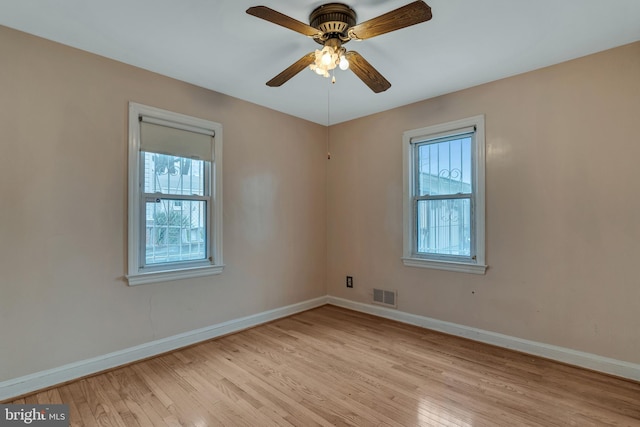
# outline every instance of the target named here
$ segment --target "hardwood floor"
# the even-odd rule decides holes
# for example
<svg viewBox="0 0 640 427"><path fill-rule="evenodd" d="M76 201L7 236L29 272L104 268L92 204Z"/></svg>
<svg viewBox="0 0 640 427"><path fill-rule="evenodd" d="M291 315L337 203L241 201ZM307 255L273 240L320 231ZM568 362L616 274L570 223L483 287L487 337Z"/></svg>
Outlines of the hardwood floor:
<svg viewBox="0 0 640 427"><path fill-rule="evenodd" d="M516 426L529 425L552 426L598 426L605 425L640 426L640 384L471 341L331 306L325 306L264 325L32 395L11 403L66 403L70 405L72 426L213 426L332 426Z"/></svg>

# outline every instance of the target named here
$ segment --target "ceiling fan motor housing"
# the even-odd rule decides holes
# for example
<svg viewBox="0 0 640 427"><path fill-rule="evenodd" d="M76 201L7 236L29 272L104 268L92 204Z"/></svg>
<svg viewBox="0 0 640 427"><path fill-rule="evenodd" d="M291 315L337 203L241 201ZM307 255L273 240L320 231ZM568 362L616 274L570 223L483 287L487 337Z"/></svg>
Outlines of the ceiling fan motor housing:
<svg viewBox="0 0 640 427"><path fill-rule="evenodd" d="M345 4L337 3L330 3L317 7L310 15L309 20L311 26L320 30L324 34L319 38L315 38L316 42L323 44L329 39L339 38L344 43L348 42L350 38L347 33L348 29L356 24L356 15L355 11Z"/></svg>

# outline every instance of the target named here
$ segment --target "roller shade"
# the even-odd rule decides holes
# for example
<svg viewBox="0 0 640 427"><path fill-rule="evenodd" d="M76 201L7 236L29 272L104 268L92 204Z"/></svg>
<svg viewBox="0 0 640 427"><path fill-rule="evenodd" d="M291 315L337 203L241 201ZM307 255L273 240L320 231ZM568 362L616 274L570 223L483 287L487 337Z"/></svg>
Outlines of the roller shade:
<svg viewBox="0 0 640 427"><path fill-rule="evenodd" d="M468 134L474 133L476 130L475 126L467 127L450 131L443 132L425 135L411 138L410 142L413 144L431 141L443 138L453 138Z"/></svg>
<svg viewBox="0 0 640 427"><path fill-rule="evenodd" d="M213 161L213 152L214 132L206 129L194 128L187 129L187 125L180 128L157 123L152 123L153 119L141 117L140 126L140 149L144 151L171 155L208 161Z"/></svg>

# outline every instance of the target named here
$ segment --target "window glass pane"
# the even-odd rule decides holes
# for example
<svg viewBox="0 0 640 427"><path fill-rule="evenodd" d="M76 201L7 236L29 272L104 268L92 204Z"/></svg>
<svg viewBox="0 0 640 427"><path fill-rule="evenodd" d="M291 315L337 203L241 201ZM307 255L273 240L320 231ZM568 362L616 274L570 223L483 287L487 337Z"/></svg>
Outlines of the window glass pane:
<svg viewBox="0 0 640 427"><path fill-rule="evenodd" d="M470 194L472 189L471 145L472 135L465 135L438 142L423 143L416 146L417 154L417 165L416 186L417 196L455 194Z"/></svg>
<svg viewBox="0 0 640 427"><path fill-rule="evenodd" d="M204 183L205 181L205 161L148 152L143 152L144 158L144 193L158 193L180 195L194 195L203 196L205 191Z"/></svg>
<svg viewBox="0 0 640 427"><path fill-rule="evenodd" d="M196 201L163 199L159 202L146 202L146 219L145 223L146 237L145 264L151 264L206 259L206 201Z"/></svg>
<svg viewBox="0 0 640 427"><path fill-rule="evenodd" d="M470 246L471 238L471 217L470 199L462 199L428 200L418 200L417 205L417 253L428 254L462 256L470 256L471 250Z"/></svg>

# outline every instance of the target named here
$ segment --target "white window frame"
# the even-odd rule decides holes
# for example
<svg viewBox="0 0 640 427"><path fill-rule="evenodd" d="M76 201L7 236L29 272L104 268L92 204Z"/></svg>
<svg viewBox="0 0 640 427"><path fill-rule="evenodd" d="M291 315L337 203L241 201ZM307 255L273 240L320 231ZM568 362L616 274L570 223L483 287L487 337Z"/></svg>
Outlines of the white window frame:
<svg viewBox="0 0 640 427"><path fill-rule="evenodd" d="M472 117L403 132L403 255L402 260L405 266L427 268L478 274L485 274L487 267L485 260L485 128L484 114ZM416 141L421 141L454 135L458 130L475 126L475 133L472 145L473 186L472 204L474 222L471 228L473 237L471 259L467 262L441 259L437 256L427 256L416 253L416 232L417 222L414 204L415 184L415 172L414 145Z"/></svg>
<svg viewBox="0 0 640 427"><path fill-rule="evenodd" d="M223 259L222 228L222 125L218 123L132 102L129 102L129 144L128 173L128 273L126 277L130 286L151 283L220 274L224 267ZM207 260L196 263L189 262L160 265L145 269L143 265L141 245L145 244L145 218L141 213L143 209L143 183L141 178L142 158L140 149L141 145L140 117L173 124L179 129L201 129L212 132L214 136L213 157L205 185L210 189L211 206L207 210L207 243L209 256Z"/></svg>

